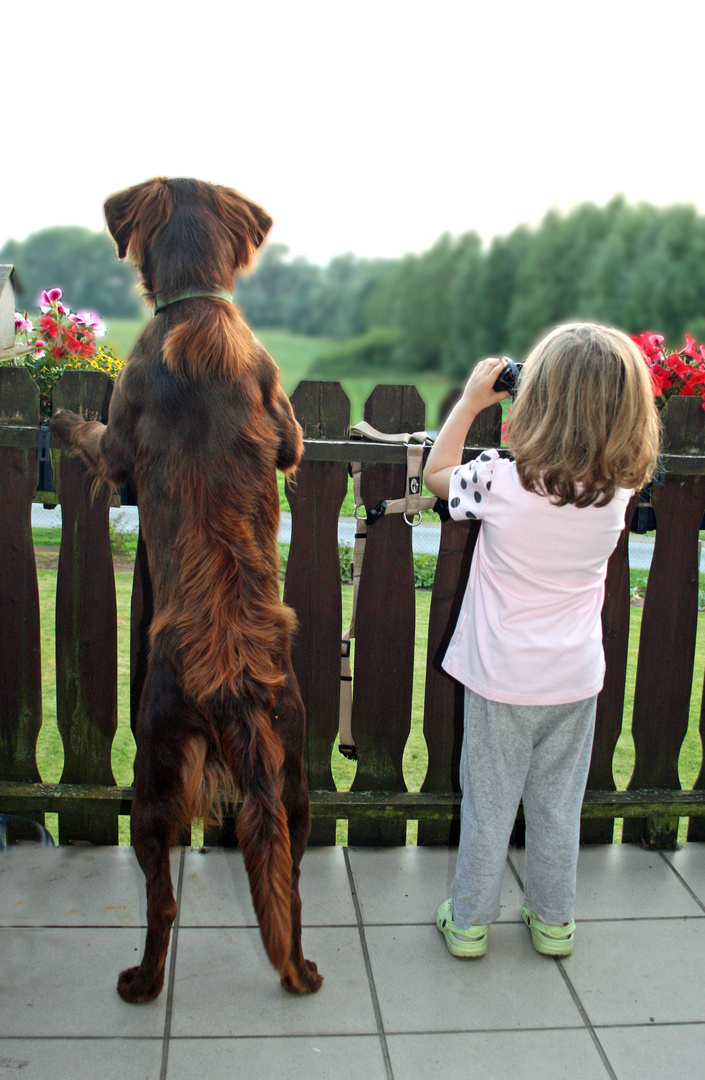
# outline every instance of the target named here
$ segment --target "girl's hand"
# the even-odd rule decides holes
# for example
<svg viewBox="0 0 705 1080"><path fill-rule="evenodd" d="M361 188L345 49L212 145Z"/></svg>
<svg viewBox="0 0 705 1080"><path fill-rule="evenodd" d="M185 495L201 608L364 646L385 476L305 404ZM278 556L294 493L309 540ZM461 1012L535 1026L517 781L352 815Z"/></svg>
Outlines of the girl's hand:
<svg viewBox="0 0 705 1080"><path fill-rule="evenodd" d="M510 396L507 391L497 392L493 390L494 384L506 366L502 358L493 357L480 361L473 370L464 389L462 399L464 406L472 409L475 415L484 409Z"/></svg>

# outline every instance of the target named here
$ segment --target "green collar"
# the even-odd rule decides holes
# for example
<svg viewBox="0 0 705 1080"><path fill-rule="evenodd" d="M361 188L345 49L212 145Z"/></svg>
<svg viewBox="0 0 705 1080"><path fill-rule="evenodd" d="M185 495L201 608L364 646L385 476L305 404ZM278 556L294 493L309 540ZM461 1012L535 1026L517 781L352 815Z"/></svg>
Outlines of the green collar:
<svg viewBox="0 0 705 1080"><path fill-rule="evenodd" d="M166 307L184 299L205 297L221 299L233 304L233 297L232 292L224 288L211 291L204 291L193 289L185 289L178 293L172 295L160 294L155 294L153 313L155 315Z"/></svg>

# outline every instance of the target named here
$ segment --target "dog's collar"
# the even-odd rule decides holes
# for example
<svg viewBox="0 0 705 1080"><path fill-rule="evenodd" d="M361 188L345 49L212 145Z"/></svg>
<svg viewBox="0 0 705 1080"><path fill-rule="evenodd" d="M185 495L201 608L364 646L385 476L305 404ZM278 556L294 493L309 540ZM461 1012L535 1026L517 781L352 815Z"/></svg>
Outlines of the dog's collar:
<svg viewBox="0 0 705 1080"><path fill-rule="evenodd" d="M193 289L186 289L172 295L164 294L156 294L154 300L153 314L155 315L168 306L184 299L205 297L221 299L233 304L233 296L231 291L224 288L208 291L204 291Z"/></svg>

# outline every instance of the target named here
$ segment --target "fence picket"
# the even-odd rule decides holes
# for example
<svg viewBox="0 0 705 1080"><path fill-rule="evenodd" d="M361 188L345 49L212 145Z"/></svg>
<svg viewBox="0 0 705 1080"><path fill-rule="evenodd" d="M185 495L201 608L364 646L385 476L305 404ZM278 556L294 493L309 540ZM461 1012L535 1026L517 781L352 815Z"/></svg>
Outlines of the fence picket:
<svg viewBox="0 0 705 1080"><path fill-rule="evenodd" d="M450 520L442 524L440 546L433 588L429 624L424 707L424 735L428 751L428 770L421 788L422 792L460 792L458 773L464 726L464 687L443 671L441 664L456 624L480 527L480 522L458 522ZM459 814L438 809L438 817L420 819L418 829L418 845L457 845L459 837ZM470 444L488 448L500 446L502 407L496 406L480 413L470 429L467 440ZM458 395L446 399L448 412Z"/></svg>
<svg viewBox="0 0 705 1080"><path fill-rule="evenodd" d="M628 788L679 788L678 756L688 725L697 622L699 570L697 552L699 529L705 507L705 477L666 475L663 485L654 484L652 494L657 530L642 619L632 729L635 747L635 767ZM664 411L664 446L669 453L702 454L705 449L705 416L699 398L670 398ZM678 819L642 819L625 820L623 840L663 847L676 845Z"/></svg>
<svg viewBox="0 0 705 1080"><path fill-rule="evenodd" d="M415 600L411 530L400 514L386 515L368 527L365 561L358 594L352 720L359 760L351 791L406 791L401 761L410 730L415 626ZM424 423L424 404L415 388L408 386L377 386L365 404L364 419L378 430L389 433L421 430ZM406 842L406 822L403 813L374 821L350 814L348 843L392 846ZM402 497L406 483L405 466L381 465L363 468L360 493L368 511L385 499Z"/></svg>
<svg viewBox="0 0 705 1080"><path fill-rule="evenodd" d="M340 682L341 590L338 550L338 518L348 484L347 465L342 462L307 461L304 457L293 484L287 484L286 491L291 510L292 533L283 599L296 610L298 625L292 652L292 661L306 711L307 731L305 758L309 787L314 790L335 791L331 767L331 755L338 727L338 707ZM340 439L349 435L350 403L339 384L302 381L290 399L306 438ZM309 844L335 844L336 822L331 821L313 821Z"/></svg>
<svg viewBox="0 0 705 1080"><path fill-rule="evenodd" d="M104 487L93 496L91 475L77 457L67 453L55 454L55 481L62 512L62 533L57 580L56 625L57 718L65 755L61 784L82 783L115 784L109 757L117 724L117 619L115 585L109 535L109 491ZM106 421L112 386L111 380L101 372L69 371L62 376L53 394L53 411L63 407L82 414L85 418ZM73 808L59 813L59 841L87 840L95 844L116 844L118 838L117 815L112 810L92 811Z"/></svg>
<svg viewBox="0 0 705 1080"><path fill-rule="evenodd" d="M625 517L626 524L617 546L608 564L602 619L603 644L606 663L605 683L598 698L594 741L590 769L587 782L587 790L616 791L613 773L614 751L622 730L628 653L630 612L629 541L628 526L633 516L638 499L636 494L630 502ZM581 843L612 843L615 822L608 819L585 820L581 827Z"/></svg>
<svg viewBox="0 0 705 1080"><path fill-rule="evenodd" d="M36 440L31 447L0 446L0 473L3 505L0 517L0 692L0 780L40 781L36 759L36 743L42 720L40 625L37 574L31 528L31 508L38 475ZM27 370L0 367L0 422L6 431L11 424L35 428L38 437L39 415L39 394ZM43 824L43 814L32 815Z"/></svg>

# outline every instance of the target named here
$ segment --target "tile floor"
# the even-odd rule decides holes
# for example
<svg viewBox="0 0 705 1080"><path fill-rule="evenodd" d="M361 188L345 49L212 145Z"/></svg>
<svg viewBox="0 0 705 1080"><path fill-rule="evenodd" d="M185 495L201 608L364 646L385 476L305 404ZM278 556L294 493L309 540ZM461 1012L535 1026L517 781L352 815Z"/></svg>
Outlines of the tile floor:
<svg viewBox="0 0 705 1080"><path fill-rule="evenodd" d="M0 1077L15 1080L223 1080L241 1076L258 1080L508 1080L701 1080L705 1074L705 845L692 844L672 853L653 853L626 845L583 849L580 857L575 955L562 961L538 957L520 920L523 850L510 850L503 887L501 920L491 928L489 954L476 962L451 958L432 921L438 903L449 894L456 853L445 849L310 849L303 862L304 946L326 977L323 989L313 998L286 995L263 954L240 854L217 849L174 851L172 869L178 888L179 914L172 940L167 987L156 1002L135 1007L124 1004L114 990L117 972L141 954L146 916L143 880L131 849L15 847L0 853Z"/></svg>

